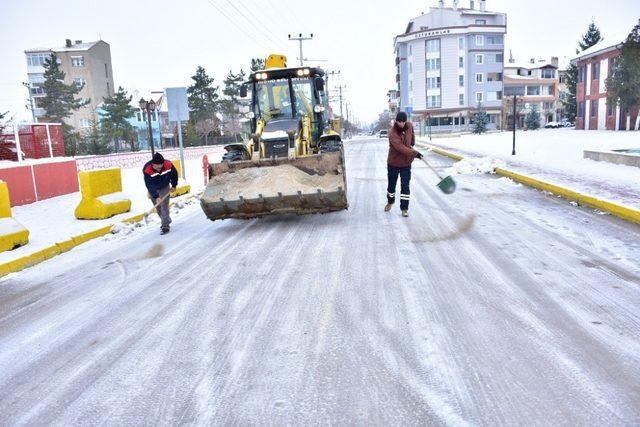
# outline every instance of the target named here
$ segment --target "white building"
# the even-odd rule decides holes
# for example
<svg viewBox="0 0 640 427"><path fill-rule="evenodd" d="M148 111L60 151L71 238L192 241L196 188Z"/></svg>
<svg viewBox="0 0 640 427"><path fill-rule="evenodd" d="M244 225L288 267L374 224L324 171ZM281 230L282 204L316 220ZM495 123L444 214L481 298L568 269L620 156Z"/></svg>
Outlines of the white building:
<svg viewBox="0 0 640 427"><path fill-rule="evenodd" d="M437 8L432 6L428 12L411 19L404 33L395 37L395 47L400 110L407 112L423 134L430 123L433 131L449 131L467 129L479 105L485 108L490 118L490 128L500 128L503 90L504 38L506 31L506 14L487 11L485 0L470 0L467 8L460 7L459 0L453 0L450 7L445 7L445 0L440 0Z"/></svg>

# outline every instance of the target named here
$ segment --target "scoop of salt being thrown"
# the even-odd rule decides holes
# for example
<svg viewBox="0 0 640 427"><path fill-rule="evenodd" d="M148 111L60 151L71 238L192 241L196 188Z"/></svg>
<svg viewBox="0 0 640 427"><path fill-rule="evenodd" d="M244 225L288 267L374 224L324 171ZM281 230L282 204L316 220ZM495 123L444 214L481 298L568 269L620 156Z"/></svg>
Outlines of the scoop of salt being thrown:
<svg viewBox="0 0 640 427"><path fill-rule="evenodd" d="M475 215L471 215L466 218L457 224L455 229L448 233L440 235L427 236L423 236L417 237L411 240L414 243L433 243L443 241L455 240L461 237L469 231L473 226L475 222L476 217Z"/></svg>

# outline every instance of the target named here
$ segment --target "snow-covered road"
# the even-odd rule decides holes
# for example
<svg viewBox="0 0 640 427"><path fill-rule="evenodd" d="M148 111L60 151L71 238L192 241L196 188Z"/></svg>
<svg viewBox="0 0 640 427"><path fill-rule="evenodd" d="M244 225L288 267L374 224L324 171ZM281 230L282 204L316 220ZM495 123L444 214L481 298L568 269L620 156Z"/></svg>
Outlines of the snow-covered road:
<svg viewBox="0 0 640 427"><path fill-rule="evenodd" d="M382 140L355 140L346 144L350 210L327 215L278 217L246 221L209 222L197 206L188 206L175 217L170 235L160 237L156 228L142 228L128 235L93 242L0 282L0 425L260 424L461 425L630 425L640 423L640 228L489 175L457 177L459 190L446 197L433 186L437 180L424 165L414 165L410 218L402 218L397 208L385 214L386 143ZM429 155L438 166L450 166L450 161Z"/></svg>

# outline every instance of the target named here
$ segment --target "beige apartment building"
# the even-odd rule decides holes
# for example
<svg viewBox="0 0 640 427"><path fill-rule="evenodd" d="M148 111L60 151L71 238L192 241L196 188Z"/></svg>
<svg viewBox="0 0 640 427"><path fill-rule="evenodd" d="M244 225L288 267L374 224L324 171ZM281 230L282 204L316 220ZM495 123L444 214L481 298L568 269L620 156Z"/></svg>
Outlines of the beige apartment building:
<svg viewBox="0 0 640 427"><path fill-rule="evenodd" d="M54 52L57 56L61 69L65 74L65 83L84 87L77 96L91 101L88 105L76 111L65 122L80 131L87 130L91 127L91 121L95 119L95 111L97 106L102 103L103 98L114 94L114 87L111 57L109 44L101 40L85 43L80 40L72 41L67 39L64 47L52 48L41 48L29 49L25 51L27 63L28 80L34 115L37 121L46 121L45 113L41 101L45 94L43 89L44 79L44 62Z"/></svg>
<svg viewBox="0 0 640 427"><path fill-rule="evenodd" d="M526 115L535 107L540 114L542 126L550 122L559 121L563 106L560 100L560 78L558 70L559 59L553 56L550 60L542 59L538 60L532 59L525 63L518 63L511 58L504 66L504 81L505 93L510 93L514 90L525 95L519 97L517 108L518 127L523 128ZM504 101L504 111L506 122L511 129L513 121L512 98L505 96Z"/></svg>

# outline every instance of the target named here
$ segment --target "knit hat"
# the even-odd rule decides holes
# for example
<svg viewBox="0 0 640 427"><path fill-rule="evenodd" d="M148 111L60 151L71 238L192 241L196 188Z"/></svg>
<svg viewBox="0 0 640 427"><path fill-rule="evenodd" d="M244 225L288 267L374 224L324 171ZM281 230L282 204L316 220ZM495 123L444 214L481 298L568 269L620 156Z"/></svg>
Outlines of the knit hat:
<svg viewBox="0 0 640 427"><path fill-rule="evenodd" d="M405 122L407 121L407 114L404 112L398 112L396 117L394 121Z"/></svg>
<svg viewBox="0 0 640 427"><path fill-rule="evenodd" d="M164 162L164 158L161 154L156 152L153 157L152 159L152 163L155 164L163 164Z"/></svg>

